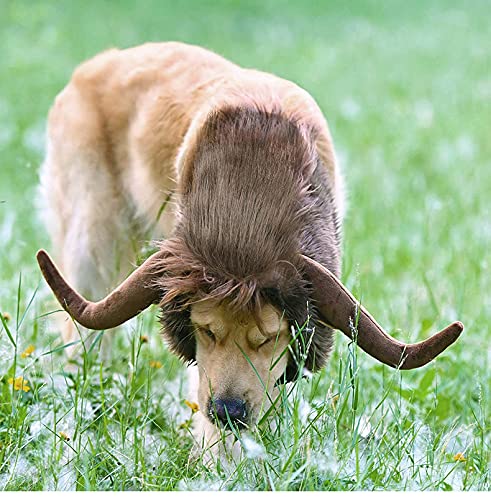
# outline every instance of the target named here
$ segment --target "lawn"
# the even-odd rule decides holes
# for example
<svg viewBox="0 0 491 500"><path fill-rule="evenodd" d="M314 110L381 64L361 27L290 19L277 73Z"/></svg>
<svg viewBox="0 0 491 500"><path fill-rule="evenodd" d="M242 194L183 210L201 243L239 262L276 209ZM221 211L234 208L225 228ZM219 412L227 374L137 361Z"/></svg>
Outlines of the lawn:
<svg viewBox="0 0 491 500"><path fill-rule="evenodd" d="M423 2L361 0L352 2L210 1L68 2L0 0L0 310L4 317L0 326L0 490L94 489L397 490L491 490L491 358L489 318L491 314L491 75L489 2L431 0ZM110 46L125 47L158 40L180 40L205 46L241 64L269 71L297 82L315 97L328 120L348 190L349 207L344 226L343 279L385 328L402 341L419 341L457 318L467 327L458 343L429 365L413 372L400 372L381 366L338 335L334 354L324 371L285 389L283 398L271 420L244 434L242 459L210 469L187 459L193 441L188 430L193 411L185 404L185 371L160 340L155 309L121 330L109 359L103 360L98 352L99 341L82 357L78 371L65 371L63 347L48 314L57 308L34 261L37 248L51 246L37 213L38 168L43 158L45 121L49 106L79 62Z"/></svg>

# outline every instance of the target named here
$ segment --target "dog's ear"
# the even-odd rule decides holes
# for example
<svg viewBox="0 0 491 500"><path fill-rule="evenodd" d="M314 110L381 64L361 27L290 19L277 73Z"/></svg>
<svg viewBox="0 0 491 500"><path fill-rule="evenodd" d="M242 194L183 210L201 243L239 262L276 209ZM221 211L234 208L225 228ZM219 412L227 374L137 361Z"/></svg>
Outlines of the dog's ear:
<svg viewBox="0 0 491 500"><path fill-rule="evenodd" d="M171 301L171 302L162 305L162 313L160 320L163 327L162 334L171 352L177 355L183 361L189 363L195 362L196 358L196 341L194 333L194 329L191 321L189 308L183 308L179 306Z"/></svg>
<svg viewBox="0 0 491 500"><path fill-rule="evenodd" d="M333 329L321 323L314 317L310 317L309 321L305 323L302 328L296 329L296 339L292 347L293 353L290 353L287 368L285 374L285 382L290 382L295 381L305 376L305 372L309 372L313 373L321 369L325 365L333 345Z"/></svg>
<svg viewBox="0 0 491 500"><path fill-rule="evenodd" d="M313 301L310 299L309 292L304 283L299 281L296 285L289 288L287 294L283 294L278 288L266 288L262 290L263 300L272 304L282 313L289 324L292 336L291 350L288 354L288 362L284 378L277 382L291 382L296 380L304 374L299 373L300 367L312 372L319 371L326 363L333 345L333 329L319 321L318 310L312 305Z"/></svg>

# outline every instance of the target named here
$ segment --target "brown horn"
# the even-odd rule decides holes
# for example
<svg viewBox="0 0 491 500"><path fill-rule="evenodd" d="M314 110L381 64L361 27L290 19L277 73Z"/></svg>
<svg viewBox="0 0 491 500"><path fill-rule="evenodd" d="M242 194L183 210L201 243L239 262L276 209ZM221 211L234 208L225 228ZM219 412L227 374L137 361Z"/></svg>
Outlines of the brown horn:
<svg viewBox="0 0 491 500"><path fill-rule="evenodd" d="M358 314L357 332L358 330L356 341L359 347L376 359L385 364L405 370L417 368L426 364L437 356L458 339L464 327L462 323L455 322L426 340L415 344L404 344L390 337L360 304L332 272L308 257L302 255L305 265L305 270L313 286L314 297L318 303L319 311L329 325L341 331L353 340L354 327Z"/></svg>
<svg viewBox="0 0 491 500"><path fill-rule="evenodd" d="M150 257L137 269L117 288L105 298L96 303L88 301L76 292L65 280L47 253L43 250L39 250L37 254L38 263L45 279L61 305L78 323L87 328L97 330L109 329L120 325L159 300L160 296L158 290L150 286L152 279L155 275L154 266L156 262L166 257L166 252L162 250L157 252Z"/></svg>

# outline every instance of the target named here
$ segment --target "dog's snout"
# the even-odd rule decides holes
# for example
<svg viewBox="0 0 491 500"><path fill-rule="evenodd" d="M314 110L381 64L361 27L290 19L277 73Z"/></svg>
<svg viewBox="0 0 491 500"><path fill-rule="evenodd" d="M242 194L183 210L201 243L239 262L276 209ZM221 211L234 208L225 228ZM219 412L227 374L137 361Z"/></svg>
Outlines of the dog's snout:
<svg viewBox="0 0 491 500"><path fill-rule="evenodd" d="M219 398L210 400L210 405L209 412L211 416L217 418L222 424L227 424L229 420L239 425L246 423L247 415L246 402L241 399L229 398L225 399Z"/></svg>

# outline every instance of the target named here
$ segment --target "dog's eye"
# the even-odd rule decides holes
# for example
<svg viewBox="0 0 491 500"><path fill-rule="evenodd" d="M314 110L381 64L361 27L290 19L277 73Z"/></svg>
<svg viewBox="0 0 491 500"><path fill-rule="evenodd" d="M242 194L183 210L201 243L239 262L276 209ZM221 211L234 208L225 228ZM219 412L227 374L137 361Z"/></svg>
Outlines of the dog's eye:
<svg viewBox="0 0 491 500"><path fill-rule="evenodd" d="M215 341L215 337L213 333L210 329L203 329L203 333L210 339L214 341Z"/></svg>
<svg viewBox="0 0 491 500"><path fill-rule="evenodd" d="M271 342L273 339L274 338L269 338L267 339L263 342L260 344L258 348L260 348Z"/></svg>

